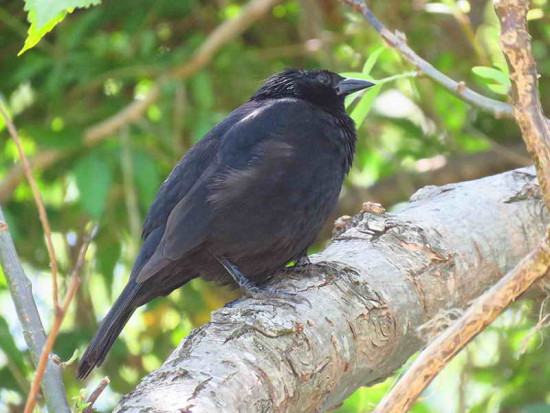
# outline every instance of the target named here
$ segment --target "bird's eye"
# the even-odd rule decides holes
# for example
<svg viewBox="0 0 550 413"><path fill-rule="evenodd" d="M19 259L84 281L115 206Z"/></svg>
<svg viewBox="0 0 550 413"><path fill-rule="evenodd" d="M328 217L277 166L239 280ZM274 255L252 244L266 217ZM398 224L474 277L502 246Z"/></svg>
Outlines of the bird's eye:
<svg viewBox="0 0 550 413"><path fill-rule="evenodd" d="M320 74L317 78L318 81L322 84L326 86L329 86L331 82L330 77L325 74Z"/></svg>

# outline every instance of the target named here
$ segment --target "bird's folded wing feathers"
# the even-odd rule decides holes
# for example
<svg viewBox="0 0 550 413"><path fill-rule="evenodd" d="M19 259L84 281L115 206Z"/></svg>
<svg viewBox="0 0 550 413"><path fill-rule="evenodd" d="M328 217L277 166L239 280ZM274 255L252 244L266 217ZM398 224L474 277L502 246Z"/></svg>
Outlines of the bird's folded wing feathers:
<svg viewBox="0 0 550 413"><path fill-rule="evenodd" d="M171 262L181 258L192 249L197 247L207 239L210 219L212 195L209 191L219 182L230 176L234 176L235 172L244 171L251 167L255 158L263 153L280 154L291 147L287 144L276 140L280 135L282 123L288 125L291 118L295 117L292 113L295 102L276 103L257 109L233 124L220 138L213 155L209 157L209 165L192 184L186 193L175 205L169 214L164 234L154 254L142 268L136 282L141 283L153 276ZM163 205L162 199L157 199L154 204ZM185 176L187 171L183 167L179 172ZM180 163L185 167L185 159ZM159 191L159 198L164 195ZM169 188L165 192L174 191Z"/></svg>

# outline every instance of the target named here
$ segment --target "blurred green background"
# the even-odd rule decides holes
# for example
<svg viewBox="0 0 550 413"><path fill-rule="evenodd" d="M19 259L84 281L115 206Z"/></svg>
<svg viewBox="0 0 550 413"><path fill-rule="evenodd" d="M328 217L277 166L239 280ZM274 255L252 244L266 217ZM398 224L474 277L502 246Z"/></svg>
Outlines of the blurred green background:
<svg viewBox="0 0 550 413"><path fill-rule="evenodd" d="M27 155L60 152L60 160L35 173L49 213L61 269L65 276L73 267L87 221L96 220L100 228L89 252L84 279L54 349L64 361L87 344L108 307L123 286L139 246L141 224L158 187L180 157L216 123L245 101L266 77L287 67L325 68L339 72L362 72L362 76L388 80L349 106L359 126L356 162L343 190L337 216L357 212L363 200L380 201L388 208L405 199L419 186L471 179L528 164L518 129L511 120L500 120L469 106L414 71L395 51L386 48L375 31L357 14L335 0L282 1L242 35L226 44L203 69L186 80L164 79L158 100L134 123L93 144L84 140L85 131L141 97L168 71L182 66L216 27L239 14L244 1L104 0L100 6L73 12L34 48L16 58L25 40L28 25L21 0L0 1L0 94L19 128ZM533 330L538 321L549 313L539 302L519 302L468 347L429 388L414 412L550 412L550 347L547 330ZM373 11L388 27L405 32L412 48L446 74L495 99L506 100L506 68L498 44L498 24L490 0L394 1L372 2ZM105 364L86 384L74 380L75 366L66 367L65 381L69 397L77 397L85 384L92 388L106 374L112 382L95 406L102 411L110 411L122 394L132 389L144 375L157 367L191 329L208 321L212 311L238 295L197 279L166 298L156 300L136 313L114 346ZM28 184L11 182L9 172L18 161L16 150L0 121L0 199L24 266L31 280L44 323L51 324L51 286L43 234ZM0 411L21 411L33 372L3 274L0 278ZM550 112L550 13L548 0L533 0L529 17L534 51L539 67L543 104ZM336 412L368 412L394 382L395 377L373 387L359 389ZM319 250L330 241L330 227L314 249Z"/></svg>

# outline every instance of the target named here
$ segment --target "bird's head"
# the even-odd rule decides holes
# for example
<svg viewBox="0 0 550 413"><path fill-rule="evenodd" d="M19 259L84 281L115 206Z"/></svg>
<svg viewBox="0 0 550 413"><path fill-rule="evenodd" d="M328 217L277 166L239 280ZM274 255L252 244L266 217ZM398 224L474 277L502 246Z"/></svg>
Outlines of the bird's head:
<svg viewBox="0 0 550 413"><path fill-rule="evenodd" d="M349 78L345 78L335 73L325 70L312 70L289 69L268 78L255 94L251 98L251 100L257 100L287 98L292 97L305 100L309 102L323 107L334 108L343 108L344 98L351 93L373 86L375 84L365 80Z"/></svg>

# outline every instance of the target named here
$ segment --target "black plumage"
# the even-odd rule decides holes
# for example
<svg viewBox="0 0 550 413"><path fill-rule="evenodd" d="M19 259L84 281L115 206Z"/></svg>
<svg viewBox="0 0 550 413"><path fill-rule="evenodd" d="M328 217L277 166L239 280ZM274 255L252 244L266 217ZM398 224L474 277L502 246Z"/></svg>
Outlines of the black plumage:
<svg viewBox="0 0 550 413"><path fill-rule="evenodd" d="M103 361L113 343L136 308L161 295L166 295L195 277L201 277L224 284L237 284L246 290L257 293L274 273L291 261L303 259L334 208L344 179L352 164L356 139L354 123L344 110L344 98L349 93L371 86L370 82L344 78L329 71L292 69L272 76L249 100L216 126L181 159L161 187L146 219L143 230L143 244L126 286L107 315L82 358L78 370L78 377L84 378Z"/></svg>

